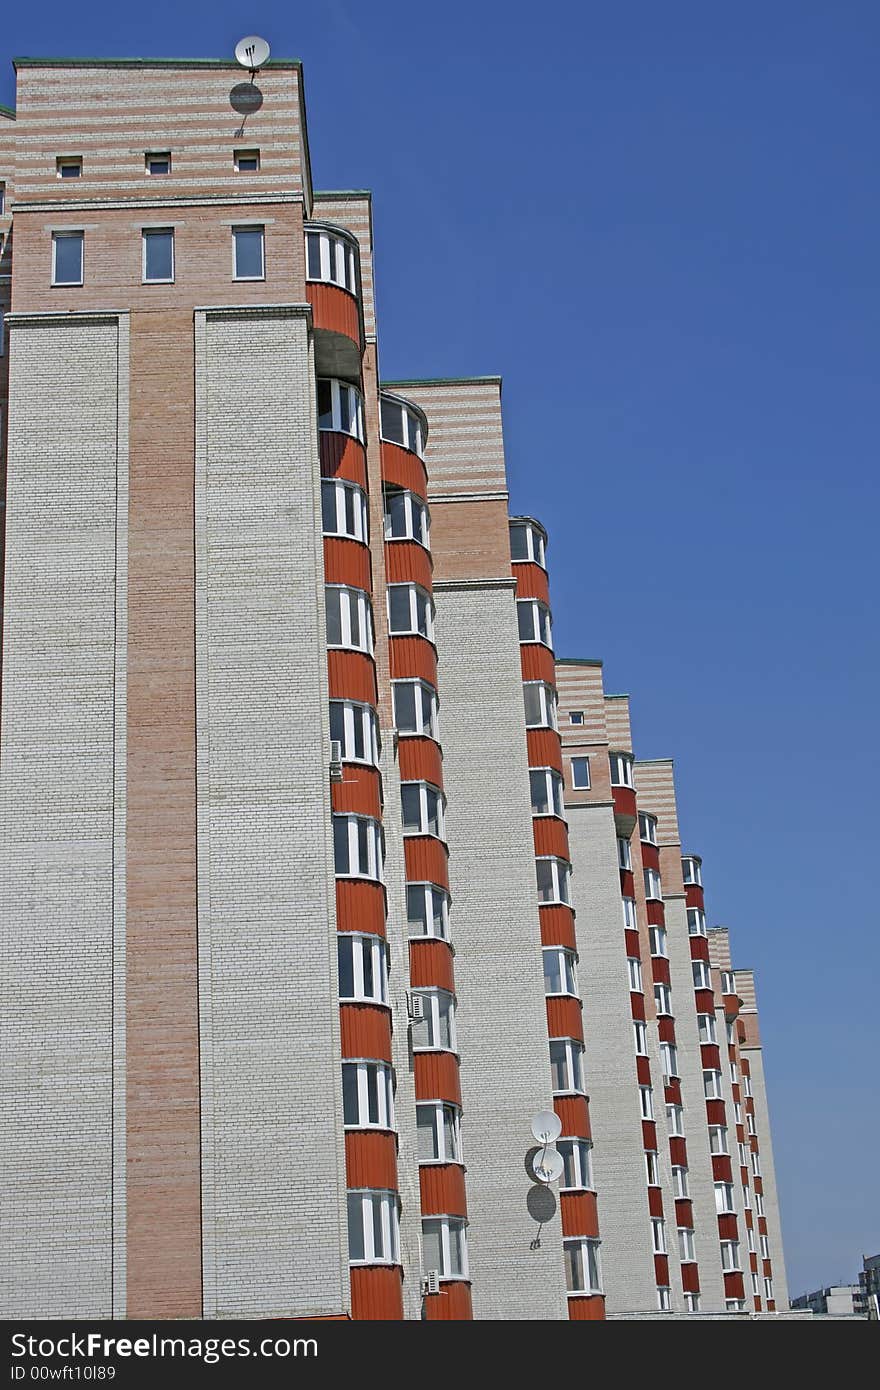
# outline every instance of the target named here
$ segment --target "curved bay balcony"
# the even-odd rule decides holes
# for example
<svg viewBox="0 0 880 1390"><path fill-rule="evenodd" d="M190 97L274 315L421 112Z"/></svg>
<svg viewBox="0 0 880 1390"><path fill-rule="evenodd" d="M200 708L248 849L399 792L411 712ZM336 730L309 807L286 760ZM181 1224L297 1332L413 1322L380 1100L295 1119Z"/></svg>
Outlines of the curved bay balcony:
<svg viewBox="0 0 880 1390"><path fill-rule="evenodd" d="M312 307L316 366L317 374L358 380L360 374L364 342L360 287L359 253L356 239L343 229L326 224L307 224L305 229L306 245L306 297Z"/></svg>

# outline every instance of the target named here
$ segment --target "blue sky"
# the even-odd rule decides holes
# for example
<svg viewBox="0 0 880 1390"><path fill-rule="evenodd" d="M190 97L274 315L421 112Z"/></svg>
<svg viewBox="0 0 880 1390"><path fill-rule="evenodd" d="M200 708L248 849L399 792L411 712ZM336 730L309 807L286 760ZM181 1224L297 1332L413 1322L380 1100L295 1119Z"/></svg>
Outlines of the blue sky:
<svg viewBox="0 0 880 1390"><path fill-rule="evenodd" d="M737 963L757 970L791 1292L854 1277L862 1254L880 1252L876 865L878 660L876 606L880 192L875 160L880 134L880 8L866 0L744 0L736 7L653 0L559 2L549 10L515 3L376 4L154 3L142 15L98 2L76 7L45 0L38 12L12 5L2 22L5 55L224 56L243 32L264 32L277 55L304 59L315 186L374 190L382 368L386 378L501 373L513 507L536 512L547 525L558 651L605 658L607 689L631 691L638 754L675 757L685 846L703 854L710 918L734 929ZM0 103L14 100L9 65L0 73Z"/></svg>

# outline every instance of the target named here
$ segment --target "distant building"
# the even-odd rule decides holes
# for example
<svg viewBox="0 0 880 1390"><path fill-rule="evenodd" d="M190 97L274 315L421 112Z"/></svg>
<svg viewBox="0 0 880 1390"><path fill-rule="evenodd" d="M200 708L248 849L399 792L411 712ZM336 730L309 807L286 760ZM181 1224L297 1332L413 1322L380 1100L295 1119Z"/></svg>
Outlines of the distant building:
<svg viewBox="0 0 880 1390"><path fill-rule="evenodd" d="M861 1312L859 1285L842 1285L827 1287L808 1294L802 1295L792 1300L791 1307L797 1310L808 1310L814 1313L833 1316L852 1316Z"/></svg>
<svg viewBox="0 0 880 1390"><path fill-rule="evenodd" d="M863 1268L859 1275L859 1287L858 1292L859 1306L857 1310L871 1320L880 1321L880 1254L869 1257L863 1257Z"/></svg>

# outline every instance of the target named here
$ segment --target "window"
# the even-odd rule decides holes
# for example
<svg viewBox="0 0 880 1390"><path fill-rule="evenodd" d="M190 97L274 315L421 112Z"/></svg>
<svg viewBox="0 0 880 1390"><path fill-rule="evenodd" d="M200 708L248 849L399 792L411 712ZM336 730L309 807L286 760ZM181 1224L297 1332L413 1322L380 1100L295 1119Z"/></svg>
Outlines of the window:
<svg viewBox="0 0 880 1390"><path fill-rule="evenodd" d="M556 729L557 725L556 705L557 697L553 687L543 682L525 682L523 686L526 727L547 727Z"/></svg>
<svg viewBox="0 0 880 1390"><path fill-rule="evenodd" d="M574 726L584 726L584 711L570 711L569 718L570 724Z"/></svg>
<svg viewBox="0 0 880 1390"><path fill-rule="evenodd" d="M363 543L368 542L368 512L366 494L357 484L338 479L321 479L322 525L323 534L348 538Z"/></svg>
<svg viewBox="0 0 880 1390"><path fill-rule="evenodd" d="M735 1100L734 1105L735 1119L736 1125L742 1125L742 1108L739 1102Z"/></svg>
<svg viewBox="0 0 880 1390"><path fill-rule="evenodd" d="M643 992L643 982L641 964L640 958L628 957L627 962L629 981L629 987L631 991L639 992Z"/></svg>
<svg viewBox="0 0 880 1390"><path fill-rule="evenodd" d="M770 1260L770 1255L769 1240L767 1235L759 1235L760 1251L762 1259L766 1260Z"/></svg>
<svg viewBox="0 0 880 1390"><path fill-rule="evenodd" d="M661 1219L653 1218L651 1221L653 1253L662 1255L667 1253L666 1241L665 1222Z"/></svg>
<svg viewBox="0 0 880 1390"><path fill-rule="evenodd" d="M762 1177L760 1154L754 1150L751 1153L751 1164L753 1175L756 1177Z"/></svg>
<svg viewBox="0 0 880 1390"><path fill-rule="evenodd" d="M656 1151L652 1150L645 1150L644 1154L646 1169L646 1178L648 1186L659 1186L659 1181L658 1155Z"/></svg>
<svg viewBox="0 0 880 1390"><path fill-rule="evenodd" d="M624 924L625 928L629 930L637 930L638 925L637 918L636 902L633 898L625 897L622 900Z"/></svg>
<svg viewBox="0 0 880 1390"><path fill-rule="evenodd" d="M743 1075L743 1088L745 1096L751 1098L753 1094L751 1084L751 1079L749 1074L744 1072Z"/></svg>
<svg viewBox="0 0 880 1390"><path fill-rule="evenodd" d="M340 934L337 938L340 999L383 1004L388 1003L388 949L384 940L377 935L358 934Z"/></svg>
<svg viewBox="0 0 880 1390"><path fill-rule="evenodd" d="M399 1230L398 1199L396 1192L360 1190L347 1192L349 1259L351 1263L378 1263L399 1264Z"/></svg>
<svg viewBox="0 0 880 1390"><path fill-rule="evenodd" d="M611 781L611 786L622 786L633 788L633 758L631 754L614 752L609 754Z"/></svg>
<svg viewBox="0 0 880 1390"><path fill-rule="evenodd" d="M635 1051L637 1055L648 1055L647 1044L647 1031L646 1024L640 1020L633 1020L634 1039Z"/></svg>
<svg viewBox="0 0 880 1390"><path fill-rule="evenodd" d="M564 1239L563 1243L566 1277L566 1288L569 1293L601 1293L601 1277L599 1259L599 1240L583 1238Z"/></svg>
<svg viewBox="0 0 880 1390"><path fill-rule="evenodd" d="M232 228L233 244L233 276L235 280L264 280L265 273L264 226L240 226Z"/></svg>
<svg viewBox="0 0 880 1390"><path fill-rule="evenodd" d="M764 1280L764 1296L767 1301L771 1301L774 1299L774 1295L772 1279L765 1277Z"/></svg>
<svg viewBox="0 0 880 1390"><path fill-rule="evenodd" d="M438 703L436 690L421 680L392 681L392 692L395 727L399 734L424 736L437 740L439 736Z"/></svg>
<svg viewBox="0 0 880 1390"><path fill-rule="evenodd" d="M716 1182L714 1185L716 1209L717 1214L730 1214L735 1213L733 1190L732 1184L723 1182Z"/></svg>
<svg viewBox="0 0 880 1390"><path fill-rule="evenodd" d="M687 908L687 915L688 931L690 935L700 935L705 936L707 933L705 912L701 909L697 908Z"/></svg>
<svg viewBox="0 0 880 1390"><path fill-rule="evenodd" d="M422 1017L414 1019L412 1025L412 1043L415 1050L433 1050L456 1051L455 1020L455 1000L451 993L442 989L421 989L413 992L413 999L420 998L422 1002Z"/></svg>
<svg viewBox="0 0 880 1390"><path fill-rule="evenodd" d="M569 905L571 900L570 887L571 866L565 861L551 857L538 857L535 862L539 903L559 903Z"/></svg>
<svg viewBox="0 0 880 1390"><path fill-rule="evenodd" d="M561 947L549 947L542 950L545 995L578 995L577 980L575 964L577 958L575 952Z"/></svg>
<svg viewBox="0 0 880 1390"><path fill-rule="evenodd" d="M391 1067L383 1061L344 1061L342 1065L344 1125L352 1127L394 1129L393 1074Z"/></svg>
<svg viewBox="0 0 880 1390"><path fill-rule="evenodd" d="M738 1071L735 1062L729 1061L728 1063L729 1077L732 1087L738 1085Z"/></svg>
<svg viewBox="0 0 880 1390"><path fill-rule="evenodd" d="M654 986L655 1009L658 1014L668 1015L672 1015L672 1005L671 990L669 986L661 983Z"/></svg>
<svg viewBox="0 0 880 1390"><path fill-rule="evenodd" d="M445 797L439 789L426 782L403 782L401 787L402 821L404 835L432 835L442 840L445 836L444 812L445 808Z"/></svg>
<svg viewBox="0 0 880 1390"><path fill-rule="evenodd" d="M671 1311L671 1289L667 1286L657 1286L657 1293L658 1309L661 1311Z"/></svg>
<svg viewBox="0 0 880 1390"><path fill-rule="evenodd" d="M728 1299L725 1303L725 1311L742 1312L746 1310L744 1300Z"/></svg>
<svg viewBox="0 0 880 1390"><path fill-rule="evenodd" d="M0 180L0 215L5 215L5 204L6 186L5 181Z"/></svg>
<svg viewBox="0 0 880 1390"><path fill-rule="evenodd" d="M721 971L721 992L725 995L737 995L735 973L731 971Z"/></svg>
<svg viewBox="0 0 880 1390"><path fill-rule="evenodd" d="M623 870L631 870L632 866L630 841L624 837L618 836L617 839L618 861L619 868Z"/></svg>
<svg viewBox="0 0 880 1390"><path fill-rule="evenodd" d="M677 1199L686 1199L689 1197L688 1174L687 1168L683 1166L672 1166L673 1196Z"/></svg>
<svg viewBox="0 0 880 1390"><path fill-rule="evenodd" d="M641 840L656 846L657 844L657 819L655 816L640 812L638 816L640 835Z"/></svg>
<svg viewBox="0 0 880 1390"><path fill-rule="evenodd" d="M669 1135L675 1137L680 1137L684 1135L683 1122L683 1106L675 1104L667 1104L666 1108L667 1126Z"/></svg>
<svg viewBox="0 0 880 1390"><path fill-rule="evenodd" d="M354 386L333 378L319 378L317 384L318 430L348 434L363 443L365 438L363 420L363 402L360 393Z"/></svg>
<svg viewBox="0 0 880 1390"><path fill-rule="evenodd" d="M592 1146L590 1142L582 1139L561 1139L556 1141L556 1147L564 1161L564 1169L560 1188L593 1190L593 1183L591 1152Z"/></svg>
<svg viewBox="0 0 880 1390"><path fill-rule="evenodd" d="M692 961L692 974L695 989L712 989L710 969L708 963L701 959Z"/></svg>
<svg viewBox="0 0 880 1390"><path fill-rule="evenodd" d="M516 600L519 637L520 643L541 643L552 650L552 630L549 607L539 600L530 598Z"/></svg>
<svg viewBox="0 0 880 1390"><path fill-rule="evenodd" d="M722 1269L724 1273L740 1271L739 1252L739 1242L732 1240L725 1240L720 1242L722 1265Z"/></svg>
<svg viewBox="0 0 880 1390"><path fill-rule="evenodd" d="M683 879L685 884L702 885L701 870L701 860L697 857L682 857L682 865Z"/></svg>
<svg viewBox="0 0 880 1390"><path fill-rule="evenodd" d="M434 638L434 606L430 594L419 585L412 583L394 584L388 586L388 604L389 632L392 636L399 635L420 635L433 642Z"/></svg>
<svg viewBox="0 0 880 1390"><path fill-rule="evenodd" d="M248 150L234 150L234 167L237 173L245 173L258 172L260 168L260 155L259 150L254 149Z"/></svg>
<svg viewBox="0 0 880 1390"><path fill-rule="evenodd" d="M696 1259L694 1241L694 1233L692 1228L682 1227L678 1227L679 1258L681 1262L691 1262Z"/></svg>
<svg viewBox="0 0 880 1390"><path fill-rule="evenodd" d="M713 1154L726 1154L729 1152L728 1145L728 1131L726 1126L711 1125L707 1128L709 1133L710 1151Z"/></svg>
<svg viewBox="0 0 880 1390"><path fill-rule="evenodd" d="M371 706L357 702L331 700L329 704L330 720L330 738L341 743L343 761L366 763L377 767L379 759L379 747L378 724L376 713Z"/></svg>
<svg viewBox="0 0 880 1390"><path fill-rule="evenodd" d="M756 1134L755 1124L753 1115L751 1112L747 1112L746 1117L746 1126L749 1136L755 1136Z"/></svg>
<svg viewBox="0 0 880 1390"><path fill-rule="evenodd" d="M665 928L660 926L649 926L649 932L650 954L656 957L666 958L668 955L668 936Z"/></svg>
<svg viewBox="0 0 880 1390"><path fill-rule="evenodd" d="M361 877L381 881L383 860L381 828L378 822L372 818L350 814L333 813L335 872L337 877Z"/></svg>
<svg viewBox="0 0 880 1390"><path fill-rule="evenodd" d="M753 1254L756 1253L755 1236L753 1227L750 1225L746 1225L747 1243L749 1252Z"/></svg>
<svg viewBox="0 0 880 1390"><path fill-rule="evenodd" d="M742 1168L748 1168L748 1149L743 1142L738 1143L739 1163Z"/></svg>
<svg viewBox="0 0 880 1390"><path fill-rule="evenodd" d="M406 889L408 929L409 935L423 935L437 937L444 940L449 940L449 895L445 889L430 883L408 884Z"/></svg>
<svg viewBox="0 0 880 1390"><path fill-rule="evenodd" d="M144 283L174 283L174 234L171 228L152 228L142 230L142 277Z"/></svg>
<svg viewBox="0 0 880 1390"><path fill-rule="evenodd" d="M417 1104L416 1109L419 1162L461 1163L460 1112L457 1106L441 1101Z"/></svg>
<svg viewBox="0 0 880 1390"><path fill-rule="evenodd" d="M745 1210L751 1210L752 1206L750 1189L746 1186L742 1186L743 1200L743 1205Z"/></svg>
<svg viewBox="0 0 880 1390"><path fill-rule="evenodd" d="M751 1283L753 1296L756 1298L760 1297L760 1279L758 1274L752 1271L751 1276Z"/></svg>
<svg viewBox="0 0 880 1390"><path fill-rule="evenodd" d="M347 290L355 296L358 292L358 255L355 243L340 233L326 228L306 230L307 280L334 284Z"/></svg>
<svg viewBox="0 0 880 1390"><path fill-rule="evenodd" d="M716 1024L714 1015L710 1014L701 1013L697 1015L699 1041L702 1044L715 1044L717 1041Z"/></svg>
<svg viewBox="0 0 880 1390"><path fill-rule="evenodd" d="M430 544L430 513L426 502L410 491L386 486L383 493L384 507L384 534L386 540L413 540L428 549Z"/></svg>
<svg viewBox="0 0 880 1390"><path fill-rule="evenodd" d="M700 1294L685 1291L684 1295L685 1311L696 1313L700 1311Z"/></svg>
<svg viewBox="0 0 880 1390"><path fill-rule="evenodd" d="M342 647L373 654L373 633L372 608L368 594L363 590L328 584L325 588L326 608L327 642L329 647Z"/></svg>
<svg viewBox="0 0 880 1390"><path fill-rule="evenodd" d="M653 1089L649 1086L639 1086L640 1102L640 1113L643 1120L653 1121L655 1117L653 1094Z"/></svg>
<svg viewBox="0 0 880 1390"><path fill-rule="evenodd" d="M56 159L56 173L58 178L63 179L81 178L82 173L83 162L81 157L60 157Z"/></svg>
<svg viewBox="0 0 880 1390"><path fill-rule="evenodd" d="M755 1194L755 1209L756 1213L759 1217L763 1217L765 1215L763 1194L756 1191Z"/></svg>
<svg viewBox="0 0 880 1390"><path fill-rule="evenodd" d="M151 176L165 176L171 174L171 153L167 152L149 152L145 154L145 172Z"/></svg>
<svg viewBox="0 0 880 1390"><path fill-rule="evenodd" d="M510 540L511 558L513 562L530 561L545 568L545 537L543 531L533 522L526 520L519 520L510 522Z"/></svg>
<svg viewBox="0 0 880 1390"><path fill-rule="evenodd" d="M591 785L589 757L581 756L571 758L572 787L576 789L589 789Z"/></svg>
<svg viewBox="0 0 880 1390"><path fill-rule="evenodd" d="M552 1087L555 1094L572 1092L584 1094L583 1060L584 1046L579 1041L569 1038L551 1040L549 1044L551 1065Z"/></svg>
<svg viewBox="0 0 880 1390"><path fill-rule="evenodd" d="M423 1219L422 1224L422 1247L423 1267L425 1271L437 1271L441 1279L468 1279L466 1240L466 1220L456 1217L445 1216L440 1218Z"/></svg>
<svg viewBox="0 0 880 1390"><path fill-rule="evenodd" d="M660 1042L660 1054L661 1068L664 1076L672 1078L679 1076L677 1051L675 1044L664 1042Z"/></svg>
<svg viewBox="0 0 880 1390"><path fill-rule="evenodd" d="M381 436L383 440L400 446L422 457L427 433L424 420L421 414L408 405L383 395L380 404Z"/></svg>
<svg viewBox="0 0 880 1390"><path fill-rule="evenodd" d="M646 898L650 900L662 900L661 880L659 872L653 868L646 868L644 871L644 881Z"/></svg>
<svg viewBox="0 0 880 1390"><path fill-rule="evenodd" d="M703 1085L705 1098L710 1099L723 1099L722 1082L722 1072L714 1070L703 1070Z"/></svg>
<svg viewBox="0 0 880 1390"><path fill-rule="evenodd" d="M561 818L563 814L563 779L556 769L548 768L529 770L532 815L553 815Z"/></svg>
<svg viewBox="0 0 880 1390"><path fill-rule="evenodd" d="M53 256L52 267L52 286L75 286L83 284L84 237L83 231L53 232L52 241Z"/></svg>

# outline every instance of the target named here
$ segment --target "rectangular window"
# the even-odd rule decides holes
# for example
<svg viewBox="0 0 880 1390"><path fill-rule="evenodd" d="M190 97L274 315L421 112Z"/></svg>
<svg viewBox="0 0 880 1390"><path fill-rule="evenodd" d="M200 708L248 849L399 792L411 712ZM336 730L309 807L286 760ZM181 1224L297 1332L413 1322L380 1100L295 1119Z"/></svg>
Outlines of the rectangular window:
<svg viewBox="0 0 880 1390"><path fill-rule="evenodd" d="M423 1219L422 1224L422 1240L423 1268L426 1272L436 1270L442 1279L468 1279L468 1269L465 1232L467 1223L461 1218L444 1216L438 1219Z"/></svg>
<svg viewBox="0 0 880 1390"><path fill-rule="evenodd" d="M733 1192L733 1188L732 1184L722 1182L714 1184L716 1211L719 1214L727 1214L735 1212Z"/></svg>
<svg viewBox="0 0 880 1390"><path fill-rule="evenodd" d="M340 999L352 999L361 1002L384 1004L388 1002L388 983L387 946L383 939L373 935L354 933L338 934L337 940L339 995Z"/></svg>
<svg viewBox="0 0 880 1390"><path fill-rule="evenodd" d="M692 960L692 972L694 987L696 989L712 989L711 978L709 965L703 959Z"/></svg>
<svg viewBox="0 0 880 1390"><path fill-rule="evenodd" d="M631 991L639 992L643 992L643 983L641 966L641 962L639 958L627 957L627 964L629 979L629 987Z"/></svg>
<svg viewBox="0 0 880 1390"><path fill-rule="evenodd" d="M422 1018L414 1018L412 1025L412 1044L414 1049L456 1051L455 1018L455 1000L452 994L442 989L413 991L413 997L421 1000Z"/></svg>
<svg viewBox="0 0 880 1390"><path fill-rule="evenodd" d="M664 1015L672 1015L672 1001L671 990L669 986L665 984L655 984L654 989L655 1005L656 1013Z"/></svg>
<svg viewBox="0 0 880 1390"><path fill-rule="evenodd" d="M653 1252L656 1254L667 1254L666 1244L665 1222L657 1218L651 1220Z"/></svg>
<svg viewBox="0 0 880 1390"><path fill-rule="evenodd" d="M728 1131L726 1126L711 1125L709 1128L710 1152L714 1154L726 1154L729 1152L728 1147Z"/></svg>
<svg viewBox="0 0 880 1390"><path fill-rule="evenodd" d="M53 260L52 265L52 285L57 286L74 286L83 284L84 236L83 231L55 232L52 237Z"/></svg>
<svg viewBox="0 0 880 1390"><path fill-rule="evenodd" d="M676 1104L670 1104L666 1106L666 1111L668 1132L670 1136L677 1137L683 1136L684 1132L683 1127L683 1107Z"/></svg>
<svg viewBox="0 0 880 1390"><path fill-rule="evenodd" d="M591 785L590 774L590 760L587 756L571 758L572 786L576 789L589 789Z"/></svg>
<svg viewBox="0 0 880 1390"><path fill-rule="evenodd" d="M349 1260L353 1263L399 1263L399 1223L398 1200L395 1194L389 1192L367 1191L348 1191L347 1202L349 1244Z"/></svg>
<svg viewBox="0 0 880 1390"><path fill-rule="evenodd" d="M243 149L234 151L234 167L237 172L242 173L258 172L260 167L260 155L258 150L254 149L246 150Z"/></svg>
<svg viewBox="0 0 880 1390"><path fill-rule="evenodd" d="M589 1293L601 1291L601 1281L598 1251L599 1241L594 1239L577 1238L564 1240L564 1251L567 1291L571 1293Z"/></svg>
<svg viewBox="0 0 880 1390"><path fill-rule="evenodd" d="M640 812L638 817L639 821L640 839L653 845L657 845L657 818L646 813Z"/></svg>
<svg viewBox="0 0 880 1390"><path fill-rule="evenodd" d="M682 1227L678 1227L679 1258L681 1262L691 1262L695 1260L694 1233L692 1228Z"/></svg>
<svg viewBox="0 0 880 1390"><path fill-rule="evenodd" d="M371 1128L394 1129L393 1087L393 1074L390 1065L379 1061L348 1062L344 1061L342 1065L344 1125L359 1128Z"/></svg>
<svg viewBox="0 0 880 1390"><path fill-rule="evenodd" d="M656 926L649 926L649 932L650 954L655 957L667 958L668 954L667 944L668 940L667 933L664 927ZM666 1010L668 1013L672 1010Z"/></svg>
<svg viewBox="0 0 880 1390"><path fill-rule="evenodd" d="M658 1157L656 1151L650 1150L645 1150L646 1179L649 1186L659 1186L659 1181Z"/></svg>
<svg viewBox="0 0 880 1390"><path fill-rule="evenodd" d="M578 992L575 966L576 956L574 952L560 947L549 947L542 950L543 962L545 995L568 995L577 996Z"/></svg>
<svg viewBox="0 0 880 1390"><path fill-rule="evenodd" d="M676 1199L687 1199L689 1196L688 1177L688 1171L686 1167L682 1166L672 1166L673 1194Z"/></svg>
<svg viewBox="0 0 880 1390"><path fill-rule="evenodd" d="M671 1289L667 1286L657 1286L657 1295L658 1309L661 1311L671 1311Z"/></svg>
<svg viewBox="0 0 880 1390"><path fill-rule="evenodd" d="M234 280L263 280L265 276L264 226L241 226L232 228L234 259Z"/></svg>
<svg viewBox="0 0 880 1390"><path fill-rule="evenodd" d="M142 236L143 248L142 274L144 283L172 283L174 279L174 231L169 228L144 229Z"/></svg>
<svg viewBox="0 0 880 1390"><path fill-rule="evenodd" d="M82 177L82 157L60 157L56 159L56 173L58 178L63 179L70 179Z"/></svg>
<svg viewBox="0 0 880 1390"><path fill-rule="evenodd" d="M410 935L424 935L437 937L445 940L449 940L449 896L444 889L429 883L407 885L407 909L408 931Z"/></svg>
<svg viewBox="0 0 880 1390"><path fill-rule="evenodd" d="M583 1070L583 1062L584 1046L575 1039L550 1039L550 1051L552 1086L554 1093L585 1093Z"/></svg>
<svg viewBox="0 0 880 1390"><path fill-rule="evenodd" d="M722 1082L722 1076L721 1072L714 1070L704 1070L702 1074L703 1080L704 1095L706 1099L723 1099Z"/></svg>
<svg viewBox="0 0 880 1390"><path fill-rule="evenodd" d="M637 918L636 901L631 898L625 897L622 899L623 909L624 925L627 930L637 930L638 924Z"/></svg>
<svg viewBox="0 0 880 1390"><path fill-rule="evenodd" d="M676 1044L662 1042L660 1045L660 1055L661 1065L664 1075L671 1078L679 1076L677 1050Z"/></svg>
<svg viewBox="0 0 880 1390"><path fill-rule="evenodd" d="M461 1161L460 1128L460 1112L455 1105L439 1102L421 1103L416 1106L419 1162L457 1163Z"/></svg>
<svg viewBox="0 0 880 1390"><path fill-rule="evenodd" d="M167 152L148 152L145 156L145 172L151 176L163 176L171 174L171 153Z"/></svg>
<svg viewBox="0 0 880 1390"><path fill-rule="evenodd" d="M582 726L584 723L584 715L583 711L571 711L569 717L570 723L571 725Z"/></svg>
<svg viewBox="0 0 880 1390"><path fill-rule="evenodd" d="M634 1041L635 1051L637 1055L648 1055L647 1044L647 1029L645 1023L639 1020L633 1020Z"/></svg>
<svg viewBox="0 0 880 1390"><path fill-rule="evenodd" d="M722 1268L724 1273L739 1271L740 1267L739 1256L739 1241L726 1240L720 1242L722 1263Z"/></svg>
<svg viewBox="0 0 880 1390"><path fill-rule="evenodd" d="M553 768L532 769L529 774L532 812L536 816L553 815L563 818L563 782L559 773Z"/></svg>
<svg viewBox="0 0 880 1390"><path fill-rule="evenodd" d="M716 1024L714 1015L701 1013L697 1015L698 1027L698 1034L700 1042L704 1044L713 1044L717 1042Z"/></svg>
<svg viewBox="0 0 880 1390"><path fill-rule="evenodd" d="M659 872L651 867L644 869L644 881L646 898L656 900L662 900L662 896L661 881Z"/></svg>
<svg viewBox="0 0 880 1390"><path fill-rule="evenodd" d="M651 1087L643 1086L639 1088L641 1116L643 1120L653 1121L655 1117L653 1098L653 1091Z"/></svg>
<svg viewBox="0 0 880 1390"><path fill-rule="evenodd" d="M560 1186L565 1189L579 1189L592 1190L593 1182L591 1160L591 1143L580 1139L559 1139L556 1144L557 1149L564 1162L564 1171Z"/></svg>
<svg viewBox="0 0 880 1390"><path fill-rule="evenodd" d="M617 836L618 864L620 869L627 871L631 870L632 866L630 841L624 837Z"/></svg>

